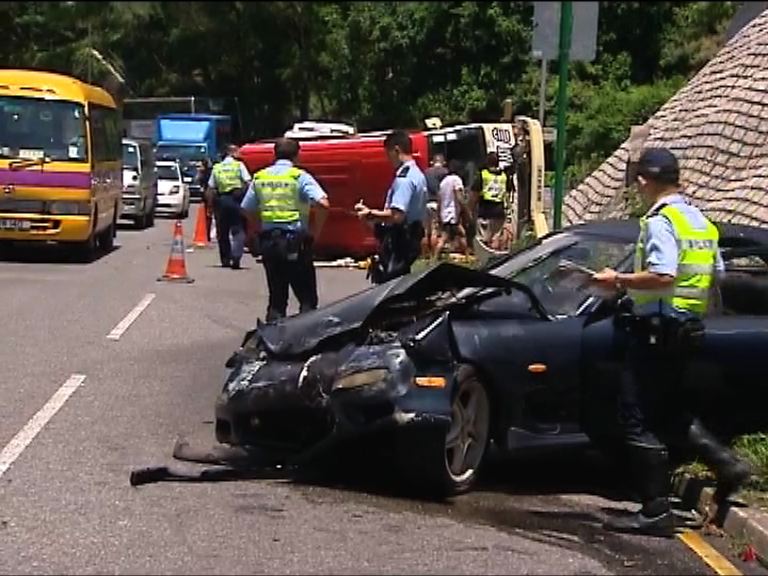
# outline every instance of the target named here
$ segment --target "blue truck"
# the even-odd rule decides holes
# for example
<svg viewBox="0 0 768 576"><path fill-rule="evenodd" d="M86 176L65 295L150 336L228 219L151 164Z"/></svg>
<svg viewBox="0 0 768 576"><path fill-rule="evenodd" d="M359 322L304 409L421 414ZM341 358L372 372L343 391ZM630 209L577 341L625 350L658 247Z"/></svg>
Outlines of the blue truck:
<svg viewBox="0 0 768 576"><path fill-rule="evenodd" d="M155 159L175 159L179 161L184 181L189 185L191 197L201 197L203 184L197 181L198 164L206 158L215 164L223 155L224 149L231 139L231 120L229 116L198 114L165 114L156 117L155 146Z"/></svg>

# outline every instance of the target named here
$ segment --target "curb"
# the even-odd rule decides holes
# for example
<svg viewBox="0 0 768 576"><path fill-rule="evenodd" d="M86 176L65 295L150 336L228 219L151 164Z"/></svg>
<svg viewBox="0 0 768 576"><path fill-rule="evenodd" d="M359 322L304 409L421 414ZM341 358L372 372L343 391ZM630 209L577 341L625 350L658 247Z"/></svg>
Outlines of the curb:
<svg viewBox="0 0 768 576"><path fill-rule="evenodd" d="M692 477L686 474L681 474L673 480L673 491L681 500L684 506L695 509L704 516L710 515L728 536L752 546L759 560L764 564L768 563L768 513L742 504L730 505L721 510L712 500L714 492L711 480L705 480Z"/></svg>

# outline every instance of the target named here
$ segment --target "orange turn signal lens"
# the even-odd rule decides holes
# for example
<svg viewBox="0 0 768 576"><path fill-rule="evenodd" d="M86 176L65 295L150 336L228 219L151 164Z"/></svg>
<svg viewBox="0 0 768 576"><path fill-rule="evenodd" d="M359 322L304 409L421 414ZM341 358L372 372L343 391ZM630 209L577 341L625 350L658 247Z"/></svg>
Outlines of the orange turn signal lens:
<svg viewBox="0 0 768 576"><path fill-rule="evenodd" d="M545 364L539 363L535 363L528 366L528 371L532 373L537 374L543 373L547 371L547 367Z"/></svg>
<svg viewBox="0 0 768 576"><path fill-rule="evenodd" d="M439 388L444 388L446 385L446 379L443 377L433 377L426 376L422 377L415 377L415 384L420 387Z"/></svg>

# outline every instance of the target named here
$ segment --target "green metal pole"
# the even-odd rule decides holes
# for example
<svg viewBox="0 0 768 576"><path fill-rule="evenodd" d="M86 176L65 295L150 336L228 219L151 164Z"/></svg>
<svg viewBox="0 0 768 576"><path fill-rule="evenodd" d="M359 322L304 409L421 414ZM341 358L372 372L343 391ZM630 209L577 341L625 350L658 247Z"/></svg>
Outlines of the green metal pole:
<svg viewBox="0 0 768 576"><path fill-rule="evenodd" d="M564 0L561 4L561 11L559 37L559 72L557 106L557 119L556 164L553 224L555 229L561 229L564 180L565 148L565 142L566 130L565 125L567 101L568 72L572 31L572 2Z"/></svg>

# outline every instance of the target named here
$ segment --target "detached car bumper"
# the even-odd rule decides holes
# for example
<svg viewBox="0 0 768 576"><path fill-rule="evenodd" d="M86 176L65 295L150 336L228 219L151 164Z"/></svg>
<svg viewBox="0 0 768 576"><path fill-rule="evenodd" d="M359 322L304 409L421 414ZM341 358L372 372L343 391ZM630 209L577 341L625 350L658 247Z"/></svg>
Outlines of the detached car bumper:
<svg viewBox="0 0 768 576"><path fill-rule="evenodd" d="M348 352L318 354L305 362L245 360L233 370L216 403L216 438L221 443L240 446L254 446L287 454L297 454L350 437L407 426L449 426L450 412L437 397L432 410L414 388L415 367L403 349L397 344L360 347Z"/></svg>

